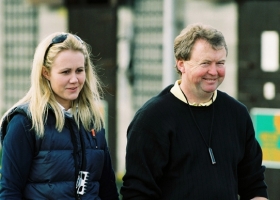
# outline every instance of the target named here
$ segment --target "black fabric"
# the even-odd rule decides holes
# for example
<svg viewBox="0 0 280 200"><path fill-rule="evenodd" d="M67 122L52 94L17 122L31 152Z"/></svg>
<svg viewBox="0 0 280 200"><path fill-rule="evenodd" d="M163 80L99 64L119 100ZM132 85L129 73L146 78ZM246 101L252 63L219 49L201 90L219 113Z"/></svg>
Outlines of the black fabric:
<svg viewBox="0 0 280 200"><path fill-rule="evenodd" d="M74 162L75 174L75 178L74 185L76 188L76 183L78 178L79 170L78 160L76 155L78 155L78 146L76 140L77 140L71 124L70 124L69 120L66 120L67 123L66 124L70 131L71 139L73 146L73 156ZM78 200L78 196L79 197L77 193L75 195L76 200L77 198ZM83 157L85 153L85 150L83 147Z"/></svg>
<svg viewBox="0 0 280 200"><path fill-rule="evenodd" d="M163 90L160 94L147 102L136 114L128 128L127 134L126 165L126 172L123 178L123 185L120 190L124 200L130 199L137 200L153 200L157 199L168 200L188 199L195 200L215 200L219 199L233 200L237 200L239 194L241 198L247 200L256 196L267 196L264 180L264 173L265 167L261 166L262 160L262 153L259 145L254 136L254 130L250 116L245 106L225 93L218 91L217 98L213 103L215 111L211 144L217 164L212 165L208 150L193 120L187 104L183 102L170 93L171 85ZM192 109L199 126L207 141L208 140L212 116L212 106L200 107L194 107L193 105Z"/></svg>

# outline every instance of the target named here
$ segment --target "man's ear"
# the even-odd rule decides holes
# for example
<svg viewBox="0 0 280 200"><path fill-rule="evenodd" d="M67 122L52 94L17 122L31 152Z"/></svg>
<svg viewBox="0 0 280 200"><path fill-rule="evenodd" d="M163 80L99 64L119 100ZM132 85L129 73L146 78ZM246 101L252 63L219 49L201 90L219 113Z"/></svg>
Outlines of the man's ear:
<svg viewBox="0 0 280 200"><path fill-rule="evenodd" d="M185 70L184 60L176 60L176 64L178 69L182 74L183 72L184 74Z"/></svg>
<svg viewBox="0 0 280 200"><path fill-rule="evenodd" d="M45 66L43 66L42 70L42 74L48 81L50 76L49 74L49 71L47 70Z"/></svg>

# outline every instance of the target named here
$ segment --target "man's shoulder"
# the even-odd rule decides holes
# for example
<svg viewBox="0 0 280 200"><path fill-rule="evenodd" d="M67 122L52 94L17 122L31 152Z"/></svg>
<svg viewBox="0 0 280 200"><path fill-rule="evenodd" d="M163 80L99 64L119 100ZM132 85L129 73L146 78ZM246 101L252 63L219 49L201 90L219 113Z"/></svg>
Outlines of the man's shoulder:
<svg viewBox="0 0 280 200"><path fill-rule="evenodd" d="M173 96L173 95L170 91L170 90L172 87L172 85L169 86L163 89L160 93L155 96L152 97L147 101L143 104L142 108L148 108L152 109L153 108L157 108L158 106L162 106L162 104L165 104L169 102L171 103L173 101L169 98Z"/></svg>
<svg viewBox="0 0 280 200"><path fill-rule="evenodd" d="M222 103L223 104L227 106L228 107L235 108L246 109L247 111L247 106L237 99L231 96L225 92L218 90L217 93L217 103L220 104Z"/></svg>

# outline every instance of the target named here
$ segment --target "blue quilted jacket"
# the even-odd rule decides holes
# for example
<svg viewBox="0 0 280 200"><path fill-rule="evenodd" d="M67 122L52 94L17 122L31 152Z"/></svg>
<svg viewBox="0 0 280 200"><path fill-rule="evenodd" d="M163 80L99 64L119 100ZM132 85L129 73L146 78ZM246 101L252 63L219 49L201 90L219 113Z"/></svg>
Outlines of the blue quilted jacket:
<svg viewBox="0 0 280 200"><path fill-rule="evenodd" d="M95 136L81 127L79 131L74 119L65 115L66 122L62 132L58 132L55 128L55 116L50 108L45 126L45 134L43 138L39 138L35 136L34 131L30 130L31 126L31 122L26 113L27 105L16 108L9 116L11 116L3 122L1 126L2 160L0 199L39 199L58 200L85 199L98 200L114 200L119 199L115 179L115 175L112 168L110 156L106 142L104 129L96 133ZM77 175L80 170L89 172L89 177L87 181L86 194L77 196L76 191L76 185Z"/></svg>

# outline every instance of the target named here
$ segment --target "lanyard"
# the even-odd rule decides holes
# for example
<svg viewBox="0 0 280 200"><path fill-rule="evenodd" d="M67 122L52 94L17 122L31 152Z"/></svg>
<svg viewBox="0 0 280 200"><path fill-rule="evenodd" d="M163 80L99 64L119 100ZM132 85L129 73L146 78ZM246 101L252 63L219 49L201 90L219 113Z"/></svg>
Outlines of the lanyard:
<svg viewBox="0 0 280 200"><path fill-rule="evenodd" d="M216 162L213 152L213 151L211 147L211 138L213 126L214 116L214 106L213 97L214 93L211 98L212 102L213 111L212 116L211 126L209 138L209 142L207 143L196 121L190 105L186 96L182 90L181 88L180 88L187 102L188 106L190 110L190 112L197 128L206 146L207 146L210 158L213 165L217 163Z"/></svg>

